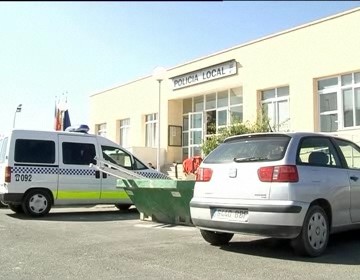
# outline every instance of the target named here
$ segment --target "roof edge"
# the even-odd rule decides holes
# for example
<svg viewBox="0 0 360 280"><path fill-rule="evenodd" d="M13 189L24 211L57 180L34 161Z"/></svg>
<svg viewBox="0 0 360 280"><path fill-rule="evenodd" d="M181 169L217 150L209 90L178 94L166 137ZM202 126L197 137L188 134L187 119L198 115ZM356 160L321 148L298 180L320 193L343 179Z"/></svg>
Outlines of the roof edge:
<svg viewBox="0 0 360 280"><path fill-rule="evenodd" d="M348 10L322 18L288 29L265 36L236 46L207 55L194 60L189 61L175 66L165 70L168 71L173 70L193 63L201 61L214 56L228 52L250 45L263 41L276 37L292 32L309 27L310 26L319 24L337 18L360 11L360 7L359 7ZM115 86L109 88L99 92L93 93L95 94L90 94L90 98L91 97L110 91L116 88L131 84L150 77L153 75L147 75L140 78Z"/></svg>
<svg viewBox="0 0 360 280"><path fill-rule="evenodd" d="M308 27L314 25L337 18L353 13L360 11L360 7L359 7L348 10L316 20L307 23L288 29L265 36L245 43L236 46L205 56L199 58L173 67L166 70L172 70L196 62L215 56L224 53L240 48L253 44L270 39L276 37Z"/></svg>

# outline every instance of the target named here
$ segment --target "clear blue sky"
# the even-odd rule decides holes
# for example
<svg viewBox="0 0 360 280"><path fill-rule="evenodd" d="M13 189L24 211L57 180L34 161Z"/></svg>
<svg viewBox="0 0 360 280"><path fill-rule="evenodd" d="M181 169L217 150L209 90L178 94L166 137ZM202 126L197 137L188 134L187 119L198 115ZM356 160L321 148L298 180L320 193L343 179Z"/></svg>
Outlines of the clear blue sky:
<svg viewBox="0 0 360 280"><path fill-rule="evenodd" d="M169 68L265 36L360 6L360 1L263 1L241 1L237 2L0 2L0 95L1 99L0 118L0 135L11 129L17 105L21 103L23 107L22 112L16 114L16 128L43 129L53 129L55 97L67 92L69 112L72 124L88 123L90 95L115 86L152 74L153 69L158 66Z"/></svg>

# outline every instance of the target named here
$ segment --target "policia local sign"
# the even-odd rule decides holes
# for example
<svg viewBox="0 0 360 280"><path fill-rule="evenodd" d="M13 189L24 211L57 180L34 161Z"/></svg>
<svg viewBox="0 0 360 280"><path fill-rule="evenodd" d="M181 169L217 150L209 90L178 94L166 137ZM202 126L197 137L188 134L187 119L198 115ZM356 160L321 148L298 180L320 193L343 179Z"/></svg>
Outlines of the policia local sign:
<svg viewBox="0 0 360 280"><path fill-rule="evenodd" d="M230 61L224 62L220 64L215 65L192 72L171 78L174 90L193 85L229 76L233 75L237 73L236 60L232 60Z"/></svg>

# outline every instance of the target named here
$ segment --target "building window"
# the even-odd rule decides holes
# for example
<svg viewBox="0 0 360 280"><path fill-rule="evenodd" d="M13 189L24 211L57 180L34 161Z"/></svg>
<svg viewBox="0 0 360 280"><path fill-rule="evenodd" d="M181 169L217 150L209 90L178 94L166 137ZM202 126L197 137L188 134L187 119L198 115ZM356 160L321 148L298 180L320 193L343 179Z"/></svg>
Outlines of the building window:
<svg viewBox="0 0 360 280"><path fill-rule="evenodd" d="M230 89L230 124L243 122L243 97L242 88L233 88L235 89Z"/></svg>
<svg viewBox="0 0 360 280"><path fill-rule="evenodd" d="M130 147L130 120L129 118L127 119L120 120L120 144L121 146L126 148Z"/></svg>
<svg viewBox="0 0 360 280"><path fill-rule="evenodd" d="M99 124L97 127L97 135L99 135L105 137L106 137L106 123L101 123L103 124Z"/></svg>
<svg viewBox="0 0 360 280"><path fill-rule="evenodd" d="M219 133L220 130L229 126L237 122L243 122L243 98L242 87L238 88L226 89L224 90L194 97L183 100L183 136L182 140L183 148L183 158L199 155L201 155L201 145L205 139Z"/></svg>
<svg viewBox="0 0 360 280"><path fill-rule="evenodd" d="M289 86L283 87L275 88L267 90L261 92L262 107L269 120L272 130L277 131L290 131L289 98Z"/></svg>
<svg viewBox="0 0 360 280"><path fill-rule="evenodd" d="M356 72L339 76L318 80L317 84L318 88L320 116L320 131L325 132L334 132L342 129L358 127L360 126L360 72Z"/></svg>
<svg viewBox="0 0 360 280"><path fill-rule="evenodd" d="M157 144L157 133L158 121L157 114L155 113L153 114L149 114L145 116L146 137L146 147L157 147L156 142Z"/></svg>

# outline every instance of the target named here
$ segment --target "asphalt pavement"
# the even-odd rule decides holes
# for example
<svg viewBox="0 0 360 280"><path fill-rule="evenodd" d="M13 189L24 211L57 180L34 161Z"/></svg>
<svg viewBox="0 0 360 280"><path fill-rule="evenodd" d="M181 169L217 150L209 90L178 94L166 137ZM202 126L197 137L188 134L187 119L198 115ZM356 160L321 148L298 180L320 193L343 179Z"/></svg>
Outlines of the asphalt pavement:
<svg viewBox="0 0 360 280"><path fill-rule="evenodd" d="M0 208L0 279L7 280L49 279L53 280L76 279L96 280L103 279L177 279L181 280L204 279L275 279L302 279L360 279L360 231L336 235L332 236L326 253L318 258L302 258L294 255L288 241L244 235L235 235L229 246L216 247L207 244L202 238L198 230L191 226L183 226L157 223L149 221L141 221L135 208L123 212L110 205L72 208L53 208L48 216L36 219L14 214L8 209Z"/></svg>

